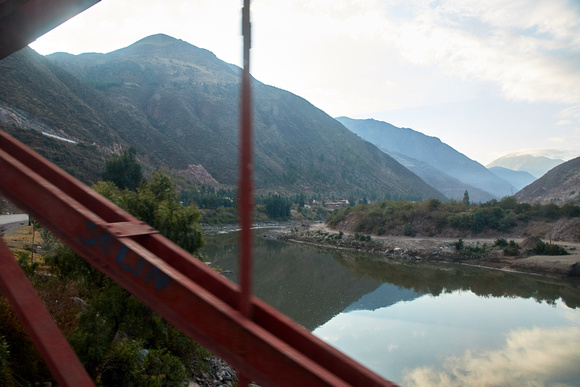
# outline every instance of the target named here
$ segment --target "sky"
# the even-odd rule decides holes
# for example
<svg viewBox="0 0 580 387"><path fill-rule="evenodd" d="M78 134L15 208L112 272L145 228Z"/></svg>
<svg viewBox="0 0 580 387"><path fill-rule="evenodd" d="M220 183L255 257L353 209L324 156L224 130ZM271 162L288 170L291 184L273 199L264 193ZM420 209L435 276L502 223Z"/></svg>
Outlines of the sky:
<svg viewBox="0 0 580 387"><path fill-rule="evenodd" d="M333 117L372 118L437 137L463 154L485 165L508 153L528 153L566 160L580 156L580 0L436 0L253 0L251 4L252 34L251 73L261 82L287 90L304 98ZM242 0L103 0L91 8L38 39L30 46L44 56L54 52L108 52L125 47L148 35L164 33L215 53L221 60L238 65L242 62L241 12Z"/></svg>

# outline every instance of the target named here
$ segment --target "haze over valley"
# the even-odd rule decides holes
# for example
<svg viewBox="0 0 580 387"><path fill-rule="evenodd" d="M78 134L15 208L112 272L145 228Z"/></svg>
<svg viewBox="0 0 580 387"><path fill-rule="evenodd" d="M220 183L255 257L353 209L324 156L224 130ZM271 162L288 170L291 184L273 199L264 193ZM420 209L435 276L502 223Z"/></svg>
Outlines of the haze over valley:
<svg viewBox="0 0 580 387"><path fill-rule="evenodd" d="M54 160L70 172L89 183L95 181L107 155L133 145L137 150L138 158L150 168L165 168L175 173L197 168L218 187L234 187L237 181L237 150L239 67L221 61L209 51L159 33L143 39L125 48L106 54L52 54L45 58L26 48L2 62L2 78L0 124L10 133ZM430 198L460 200L467 190L475 203L512 195L536 179L526 169L537 175L564 161L527 155L527 162L514 163L514 157L499 159L491 164L495 169L488 169L438 139L407 128L398 128L386 122L339 117L335 120L302 98L255 80L255 179L258 192L289 195L318 193L325 197L377 200L390 199L425 200ZM82 145L83 156L77 161L74 156Z"/></svg>

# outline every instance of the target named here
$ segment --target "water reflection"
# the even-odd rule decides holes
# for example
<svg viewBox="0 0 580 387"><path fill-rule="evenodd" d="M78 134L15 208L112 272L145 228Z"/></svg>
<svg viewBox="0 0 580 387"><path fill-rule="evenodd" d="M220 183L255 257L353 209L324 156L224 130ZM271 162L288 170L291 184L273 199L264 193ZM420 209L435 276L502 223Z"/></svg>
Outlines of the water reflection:
<svg viewBox="0 0 580 387"><path fill-rule="evenodd" d="M557 301L554 306L528 299L512 298L484 298L467 291L451 292L436 297L428 295L409 302L400 303L373 311L357 311L338 315L312 332L387 378L410 386L453 385L513 385L523 385L516 382L522 378L527 384L538 385L569 382L569 385L577 385L580 380L579 357L580 352L578 330L580 313ZM538 356L543 351L552 359L547 363L544 355ZM533 374L527 371L529 367L535 367ZM505 369L506 375L498 376Z"/></svg>
<svg viewBox="0 0 580 387"><path fill-rule="evenodd" d="M565 385L574 386L578 385L580 373L578 369L580 362L580 327L561 327L559 328L543 328L521 329L511 331L506 338L504 344L500 349L475 352L468 350L461 356L451 356L445 359L440 369L433 366L426 366L405 370L402 384L410 386L471 386L482 385L505 386L540 385Z"/></svg>
<svg viewBox="0 0 580 387"><path fill-rule="evenodd" d="M257 237L254 244L253 293L260 298L284 313L311 331L326 322L363 296L378 288L382 283L366 276L353 275L349 268L338 264L331 254L308 249L296 244L289 244L274 240L267 240ZM205 251L212 264L230 272L224 275L237 282L238 265L237 233L209 237Z"/></svg>
<svg viewBox="0 0 580 387"><path fill-rule="evenodd" d="M317 335L390 380L409 386L458 385L580 385L580 310L575 309L580 303L579 281L567 281L446 264L380 262L363 255L257 238L255 242L254 293L312 331ZM234 272L230 277L235 280L237 269L237 234L229 234L209 241L206 253L215 264Z"/></svg>

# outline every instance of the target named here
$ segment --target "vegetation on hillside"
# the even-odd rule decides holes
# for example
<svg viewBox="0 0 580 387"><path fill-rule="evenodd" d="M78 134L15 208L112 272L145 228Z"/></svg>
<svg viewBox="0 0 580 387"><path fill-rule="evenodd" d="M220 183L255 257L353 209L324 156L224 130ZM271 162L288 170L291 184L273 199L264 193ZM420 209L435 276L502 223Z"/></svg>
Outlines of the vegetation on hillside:
<svg viewBox="0 0 580 387"><path fill-rule="evenodd" d="M105 164L105 156L97 146L80 143L74 144L55 139L42 134L38 131L21 129L8 125L0 124L0 129L11 135L74 177L86 184L93 184L100 179L100 173L103 169Z"/></svg>
<svg viewBox="0 0 580 387"><path fill-rule="evenodd" d="M402 201L387 201L370 204L363 204L333 211L327 218L328 226L348 229L354 232L377 235L400 235L413 236L417 234L428 236L442 235L444 231L450 229L466 233L478 234L486 230L492 230L502 233L507 233L520 223L532 220L544 220L553 221L563 217L580 217L580 206L572 204L567 204L560 207L554 204L543 205L537 204L520 203L513 197L506 197L499 201L492 200L482 204L470 204L467 196L462 202L452 201L444 203L436 199L429 200L421 203Z"/></svg>
<svg viewBox="0 0 580 387"><path fill-rule="evenodd" d="M117 155L106 161L105 170L102 174L103 180L111 182L121 189L128 189L134 191L140 186L143 180L143 174L141 166L136 159L136 149L133 147L123 150L121 154Z"/></svg>

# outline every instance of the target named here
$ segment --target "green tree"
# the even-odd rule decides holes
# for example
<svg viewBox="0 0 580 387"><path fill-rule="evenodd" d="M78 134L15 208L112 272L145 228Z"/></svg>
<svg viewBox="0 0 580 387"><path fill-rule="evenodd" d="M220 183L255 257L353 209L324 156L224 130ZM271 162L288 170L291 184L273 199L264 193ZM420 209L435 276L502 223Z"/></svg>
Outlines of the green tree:
<svg viewBox="0 0 580 387"><path fill-rule="evenodd" d="M469 195L467 189L464 193L463 199L463 203L465 206L469 206L470 204L470 200Z"/></svg>
<svg viewBox="0 0 580 387"><path fill-rule="evenodd" d="M118 187L122 189L136 190L139 187L143 180L142 168L136 158L136 150L133 146L122 151L121 155L114 156L106 162L105 170L102 174L102 178L106 181L111 181Z"/></svg>
<svg viewBox="0 0 580 387"><path fill-rule="evenodd" d="M160 172L156 172L150 180L145 182L135 191L122 190L110 182L99 182L93 187L96 191L139 219L154 227L162 234L194 255L204 244L202 230L199 222L201 215L196 205L183 206L179 201L174 187L169 177Z"/></svg>
<svg viewBox="0 0 580 387"><path fill-rule="evenodd" d="M290 201L286 198L279 195L270 195L262 200L265 206L266 214L269 218L274 219L286 219L290 217Z"/></svg>
<svg viewBox="0 0 580 387"><path fill-rule="evenodd" d="M191 368L209 353L169 324L162 318L67 247L58 242L46 248L46 263L61 279L81 285L81 298L87 303L79 315L78 325L68 339L91 376L104 385L177 385L185 379L185 369L190 376L196 371ZM196 253L203 244L203 234L199 224L200 214L196 206L182 206L178 200L173 184L166 175L156 172L150 180L143 183L136 191L122 190L111 182L100 182L93 186L95 190L135 216L156 228L164 235L191 253ZM155 384L155 380L165 382Z"/></svg>

